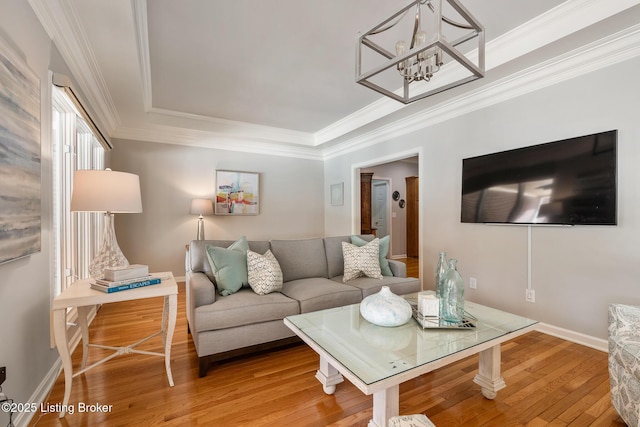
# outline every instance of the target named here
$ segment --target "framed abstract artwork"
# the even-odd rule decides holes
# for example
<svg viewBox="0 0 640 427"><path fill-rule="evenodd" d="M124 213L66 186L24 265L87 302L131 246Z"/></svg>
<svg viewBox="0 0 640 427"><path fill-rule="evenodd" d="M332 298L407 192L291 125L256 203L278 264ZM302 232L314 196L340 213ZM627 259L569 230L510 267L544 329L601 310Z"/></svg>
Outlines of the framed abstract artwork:
<svg viewBox="0 0 640 427"><path fill-rule="evenodd" d="M40 118L40 82L38 77L4 39L0 36L0 264L41 251L41 165Z"/></svg>
<svg viewBox="0 0 640 427"><path fill-rule="evenodd" d="M259 173L238 171L222 170L216 170L216 177L215 215L259 215Z"/></svg>

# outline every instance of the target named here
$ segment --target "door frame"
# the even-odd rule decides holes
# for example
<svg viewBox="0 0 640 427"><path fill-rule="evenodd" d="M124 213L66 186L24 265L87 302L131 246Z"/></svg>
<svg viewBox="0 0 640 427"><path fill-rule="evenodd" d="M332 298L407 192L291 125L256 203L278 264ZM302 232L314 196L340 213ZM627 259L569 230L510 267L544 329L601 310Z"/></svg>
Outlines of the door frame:
<svg viewBox="0 0 640 427"><path fill-rule="evenodd" d="M351 164L351 189L352 187L351 208L352 234L358 234L361 219L360 210L360 191L354 190L360 188L360 172L362 168L374 167L379 165L417 156L418 158L418 176L423 176L424 160L422 147L415 147L404 151ZM425 198L419 196L418 209L418 225L420 241L423 242L424 218L424 211L423 206ZM424 273L423 269L424 263L423 245L419 244L419 265L421 289L424 289L423 284ZM420 186L421 193L424 186Z"/></svg>

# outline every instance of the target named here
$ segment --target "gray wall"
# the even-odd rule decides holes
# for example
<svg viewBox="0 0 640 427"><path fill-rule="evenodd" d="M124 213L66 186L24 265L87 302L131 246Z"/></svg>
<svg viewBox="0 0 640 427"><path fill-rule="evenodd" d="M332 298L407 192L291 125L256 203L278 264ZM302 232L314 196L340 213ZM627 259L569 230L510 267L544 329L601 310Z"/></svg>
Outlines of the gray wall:
<svg viewBox="0 0 640 427"><path fill-rule="evenodd" d="M42 217L41 252L27 257L0 265L0 366L7 366L7 380L2 386L3 392L17 402L29 403L43 380L50 372L58 357L57 350L49 348L50 334L49 314L51 297L51 261L52 257L51 224L51 148L48 129L51 106L45 93L49 90L47 72L51 62L50 57L57 55L50 40L26 1L0 0L0 37L22 57L41 80L44 101L41 106L41 125L43 138L41 142L42 164L41 190L42 198ZM0 425L7 425L9 418L6 412L0 410Z"/></svg>
<svg viewBox="0 0 640 427"><path fill-rule="evenodd" d="M211 239L237 239L244 234L249 240L280 239L323 236L324 227L323 165L321 161L299 159L168 144L133 141L115 140L111 158L111 169L140 175L143 206L143 214L116 214L116 232L119 245L130 262L148 264L153 271L172 271L176 277L184 276L185 245L196 237L197 217L189 214L191 198L213 198L215 191L215 169L250 171L260 173L260 214L256 216L205 216L205 237Z"/></svg>
<svg viewBox="0 0 640 427"><path fill-rule="evenodd" d="M433 271L439 250L459 260L458 266L464 278L477 277L478 290L467 290L467 299L524 315L555 326L602 339L606 339L607 305L613 302L640 304L637 281L640 276L637 243L640 238L640 201L638 192L640 148L640 122L638 118L638 97L640 86L636 75L640 65L640 58L635 58L412 133L366 149L329 160L325 163L325 174L335 180L344 180L346 185L352 182L353 165L388 156L400 151L422 150L420 162L420 199L422 216L421 247L423 258L423 287L433 289ZM461 160L467 157L603 131L618 129L618 226L532 227L532 284L537 296L534 304L524 302L527 283L527 226L494 226L460 223ZM342 218L352 218L352 205L347 202L340 213L326 207L325 232L332 234L348 231ZM353 195L352 188L345 188L345 194Z"/></svg>

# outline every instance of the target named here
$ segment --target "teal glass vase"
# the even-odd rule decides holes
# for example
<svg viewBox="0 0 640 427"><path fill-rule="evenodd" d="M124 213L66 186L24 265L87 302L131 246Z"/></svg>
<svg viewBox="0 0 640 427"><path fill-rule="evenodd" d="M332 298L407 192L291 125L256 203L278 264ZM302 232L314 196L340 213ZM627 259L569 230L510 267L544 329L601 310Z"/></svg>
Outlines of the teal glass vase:
<svg viewBox="0 0 640 427"><path fill-rule="evenodd" d="M448 267L441 282L440 309L440 318L448 322L457 323L462 323L464 316L464 283L462 277L457 270L457 260L452 259L448 261Z"/></svg>
<svg viewBox="0 0 640 427"><path fill-rule="evenodd" d="M441 294L441 282L447 269L446 254L445 252L439 252L439 259L435 271L435 287L436 297L440 298Z"/></svg>

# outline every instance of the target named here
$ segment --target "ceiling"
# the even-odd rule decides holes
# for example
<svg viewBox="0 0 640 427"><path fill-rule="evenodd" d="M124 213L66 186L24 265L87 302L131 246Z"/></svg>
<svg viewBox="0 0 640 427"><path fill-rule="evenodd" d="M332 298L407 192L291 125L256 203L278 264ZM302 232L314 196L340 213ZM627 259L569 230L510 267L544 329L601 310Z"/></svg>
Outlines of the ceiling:
<svg viewBox="0 0 640 427"><path fill-rule="evenodd" d="M403 105L355 83L355 51L358 32L368 30L405 4L406 0L232 0L28 0L63 56L92 109L111 137L167 142L213 140L230 145L263 144L315 147L331 142L402 109ZM588 0L547 0L525 1L501 0L460 0L485 27L487 43L487 76L495 68L638 2L630 0L612 0L605 15L600 9L573 29L564 23L542 35L540 27L523 38L521 30L549 19L579 21L571 12L596 2ZM512 45L510 54L500 54L508 43ZM167 135L181 135L180 141L172 141Z"/></svg>

